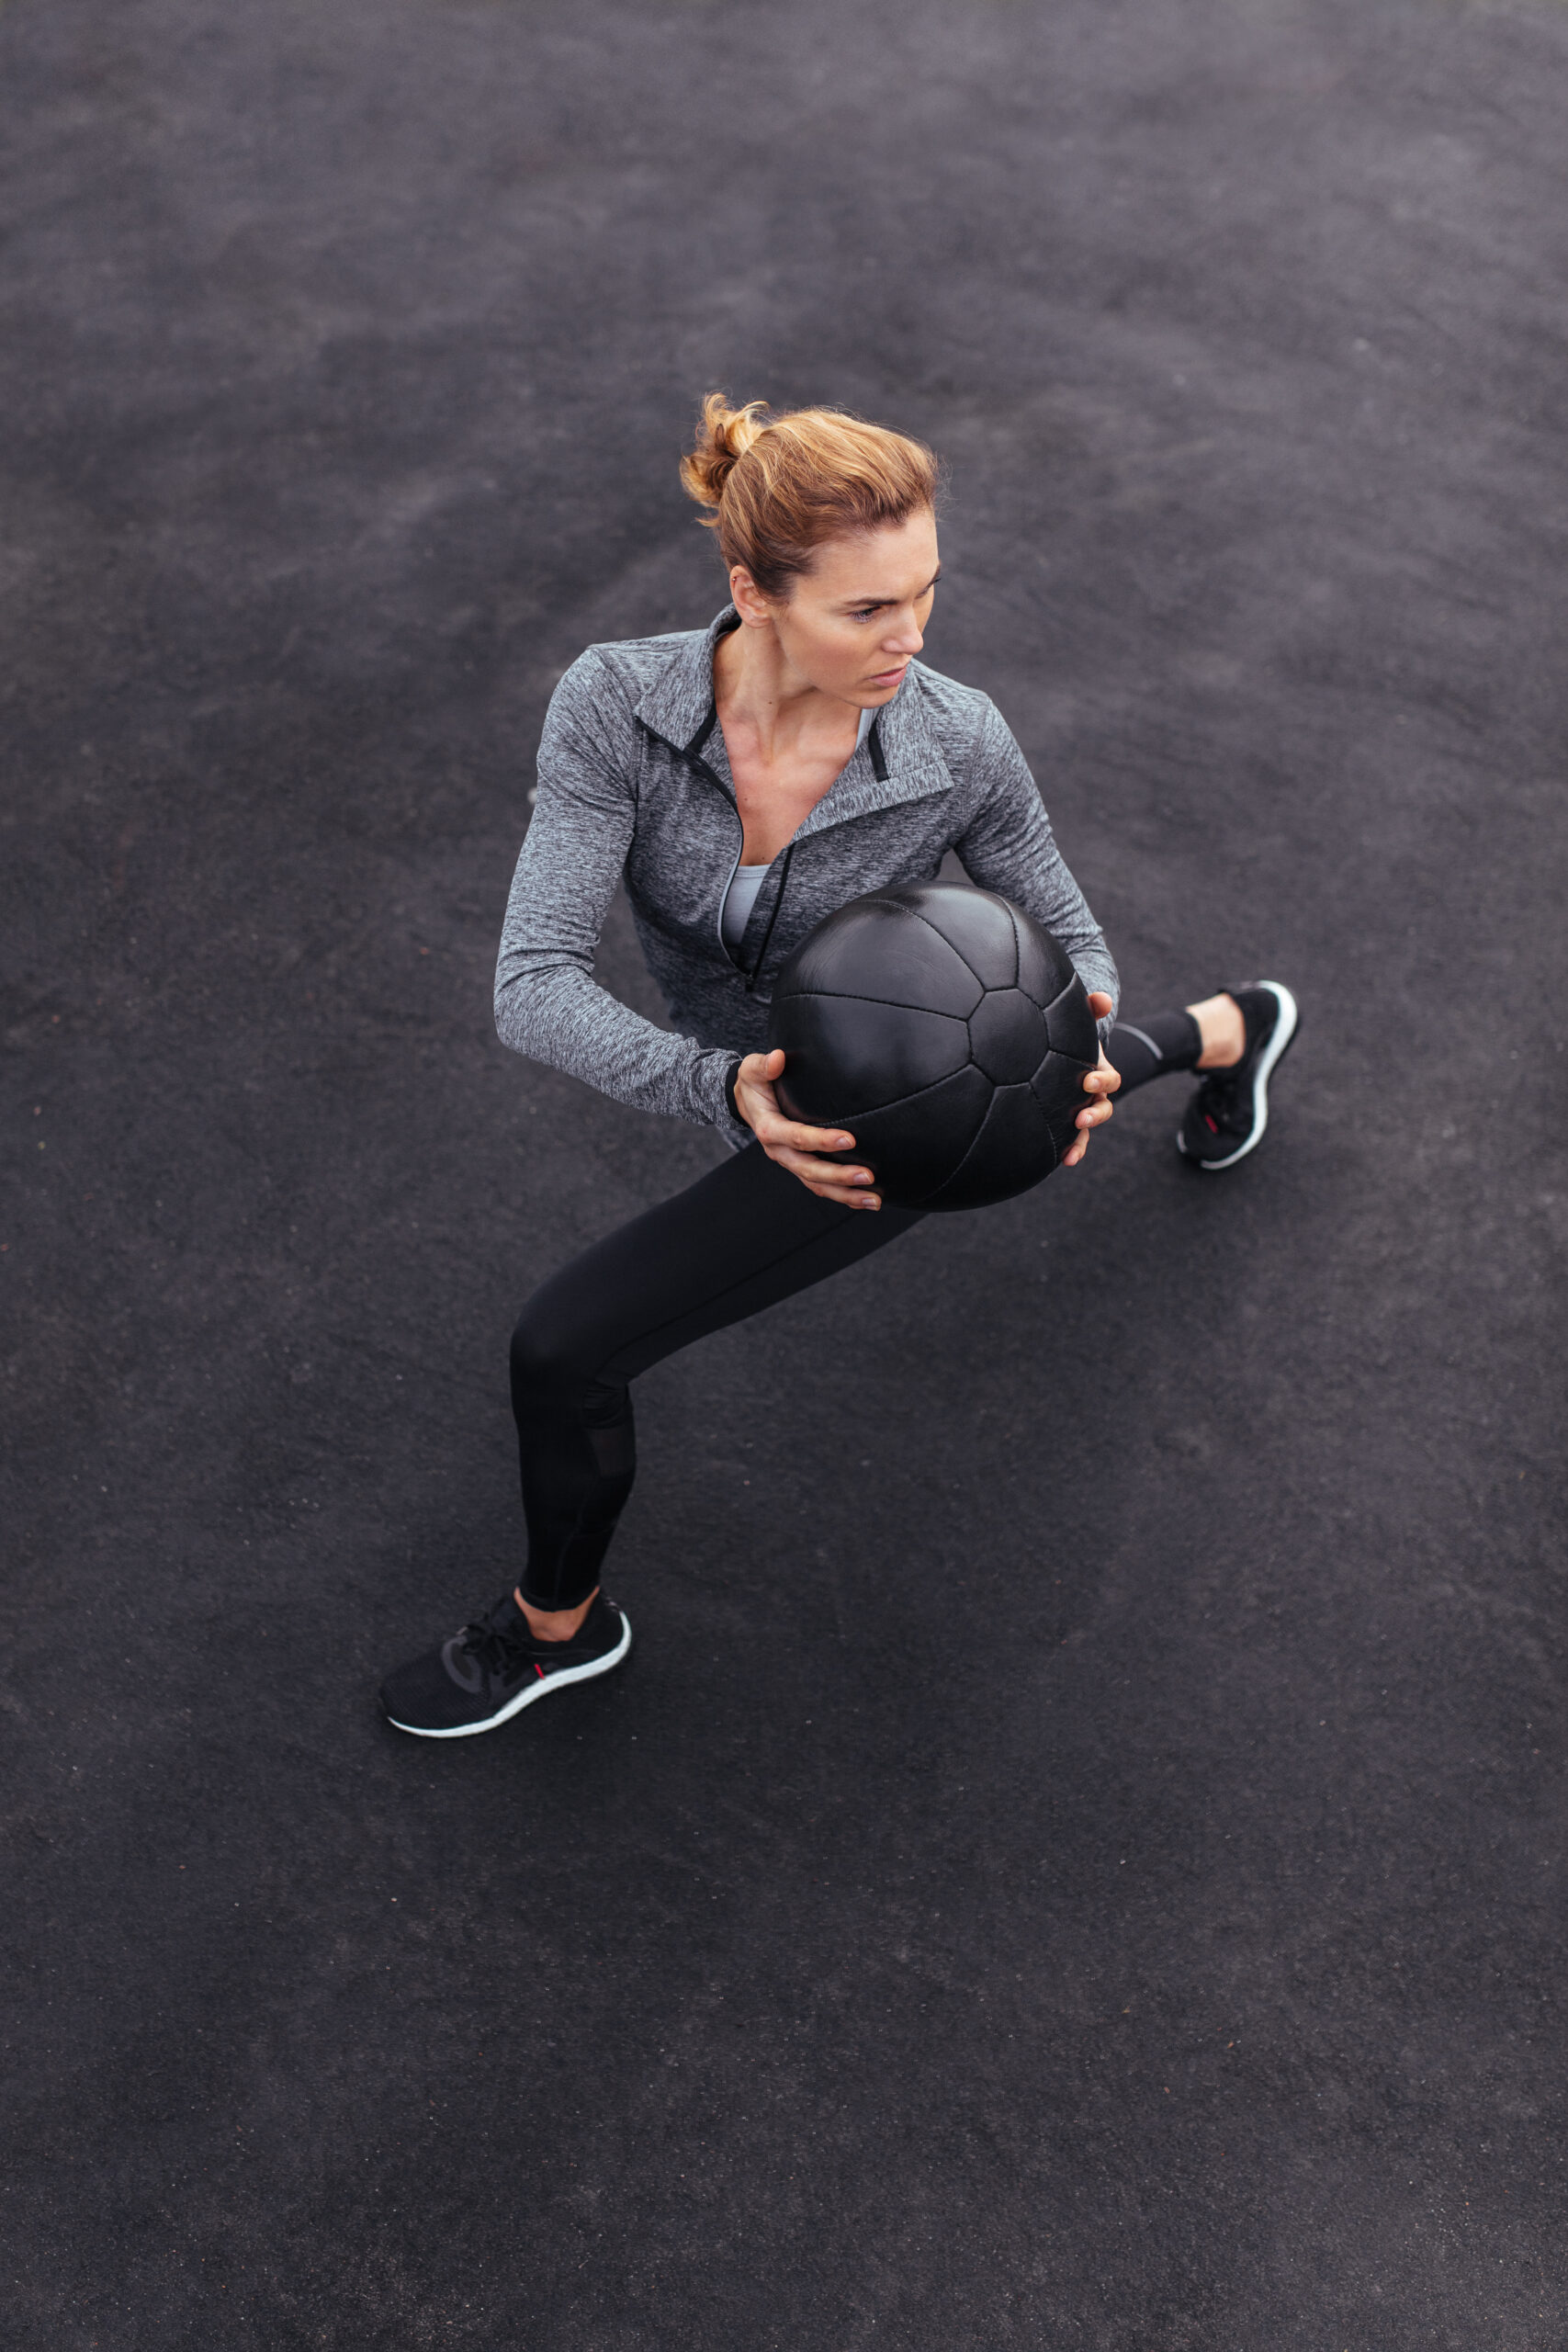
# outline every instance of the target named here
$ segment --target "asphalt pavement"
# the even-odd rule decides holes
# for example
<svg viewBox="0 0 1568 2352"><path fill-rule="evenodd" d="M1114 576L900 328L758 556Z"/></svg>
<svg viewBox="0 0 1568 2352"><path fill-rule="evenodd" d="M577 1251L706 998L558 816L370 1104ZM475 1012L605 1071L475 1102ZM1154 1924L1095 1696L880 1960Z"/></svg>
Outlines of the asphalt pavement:
<svg viewBox="0 0 1568 2352"><path fill-rule="evenodd" d="M1568 7L1493 0L10 0L0 11L0 819L5 899L5 1295L6 2338L28 2352L1556 2352L1568 2339L1564 1956L1564 560L1568 554ZM629 1667L472 1742L415 1743L378 1718L379 1673L496 1598L522 1561L504 1348L523 1298L579 1248L711 1166L717 1145L508 1055L492 1034L490 978L547 693L585 643L707 621L723 580L674 470L703 391L835 401L930 437L947 465L943 583L927 658L997 697L1120 961L1133 1017L1258 975L1287 980L1304 1016L1264 1148L1229 1176L1199 1177L1174 1152L1180 1080L1130 1101L1082 1168L1000 1209L931 1221L852 1274L658 1368L637 1390L642 1470L608 1579L637 1632ZM623 907L605 934L606 983L657 1013Z"/></svg>

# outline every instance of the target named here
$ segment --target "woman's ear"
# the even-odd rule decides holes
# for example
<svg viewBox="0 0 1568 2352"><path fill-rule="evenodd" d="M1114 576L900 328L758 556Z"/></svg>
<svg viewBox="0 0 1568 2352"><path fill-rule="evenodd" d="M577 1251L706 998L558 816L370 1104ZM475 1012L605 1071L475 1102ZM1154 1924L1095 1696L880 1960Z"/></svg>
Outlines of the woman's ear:
<svg viewBox="0 0 1568 2352"><path fill-rule="evenodd" d="M763 596L745 566L738 565L730 569L729 581L732 601L744 625L757 627L767 626L773 616L769 600Z"/></svg>

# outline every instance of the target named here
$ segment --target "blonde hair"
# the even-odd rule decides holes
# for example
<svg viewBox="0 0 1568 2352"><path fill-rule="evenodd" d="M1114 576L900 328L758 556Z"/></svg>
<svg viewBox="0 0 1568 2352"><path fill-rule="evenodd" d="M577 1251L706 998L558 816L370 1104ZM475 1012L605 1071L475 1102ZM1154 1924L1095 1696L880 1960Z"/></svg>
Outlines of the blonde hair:
<svg viewBox="0 0 1568 2352"><path fill-rule="evenodd" d="M701 519L716 532L726 568L743 565L765 597L784 596L794 578L808 571L816 549L830 538L903 521L922 508L934 508L939 482L938 461L924 444L834 408L809 408L774 414L760 401L732 409L724 395L714 391L705 399L694 448L681 463L681 481L690 497L711 511Z"/></svg>

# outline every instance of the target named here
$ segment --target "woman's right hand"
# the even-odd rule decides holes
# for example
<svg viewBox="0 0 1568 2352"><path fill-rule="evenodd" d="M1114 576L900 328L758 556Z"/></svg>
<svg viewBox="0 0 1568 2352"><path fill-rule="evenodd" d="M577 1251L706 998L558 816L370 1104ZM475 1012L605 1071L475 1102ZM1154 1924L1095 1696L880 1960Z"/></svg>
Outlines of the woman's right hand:
<svg viewBox="0 0 1568 2352"><path fill-rule="evenodd" d="M847 1132L809 1126L789 1119L779 1108L773 1085L784 1069L785 1056L780 1048L769 1054L750 1054L742 1061L735 1081L735 1098L741 1115L768 1157L794 1175L819 1197L851 1208L878 1210L881 1204L872 1170L813 1156L827 1151L853 1149L854 1137Z"/></svg>

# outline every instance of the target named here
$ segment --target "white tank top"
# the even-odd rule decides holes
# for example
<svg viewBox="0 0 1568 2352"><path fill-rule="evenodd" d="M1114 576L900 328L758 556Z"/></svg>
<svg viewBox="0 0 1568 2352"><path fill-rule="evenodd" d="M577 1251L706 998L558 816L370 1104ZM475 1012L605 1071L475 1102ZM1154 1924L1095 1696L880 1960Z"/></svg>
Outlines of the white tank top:
<svg viewBox="0 0 1568 2352"><path fill-rule="evenodd" d="M771 862L751 865L738 865L726 896L720 917L720 932L724 944L732 953L737 951ZM858 725L856 752L863 746L877 714L876 708L863 708Z"/></svg>
<svg viewBox="0 0 1568 2352"><path fill-rule="evenodd" d="M719 929L725 944L732 953L737 951L763 880L770 869L768 863L738 865L725 899Z"/></svg>

